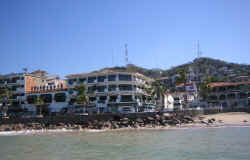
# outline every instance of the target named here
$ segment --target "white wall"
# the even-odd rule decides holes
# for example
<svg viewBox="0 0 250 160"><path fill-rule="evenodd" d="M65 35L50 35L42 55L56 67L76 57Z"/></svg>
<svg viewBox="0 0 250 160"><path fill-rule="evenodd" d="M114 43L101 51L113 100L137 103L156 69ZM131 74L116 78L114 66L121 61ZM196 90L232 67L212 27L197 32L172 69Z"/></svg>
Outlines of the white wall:
<svg viewBox="0 0 250 160"><path fill-rule="evenodd" d="M174 107L174 97L173 99L172 95L164 95L164 108L166 109L170 109L171 111Z"/></svg>

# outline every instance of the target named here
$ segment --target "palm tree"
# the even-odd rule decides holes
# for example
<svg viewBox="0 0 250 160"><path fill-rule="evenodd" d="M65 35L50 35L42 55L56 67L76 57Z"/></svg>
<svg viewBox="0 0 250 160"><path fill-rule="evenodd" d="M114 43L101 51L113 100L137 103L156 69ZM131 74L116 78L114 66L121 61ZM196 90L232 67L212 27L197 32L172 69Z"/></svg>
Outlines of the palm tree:
<svg viewBox="0 0 250 160"><path fill-rule="evenodd" d="M155 97L158 97L156 98L161 100L161 105L162 103L161 109L163 109L164 105L164 97L165 95L168 91L167 87L163 84L159 82L153 82L152 86L153 88L153 94L151 94Z"/></svg>
<svg viewBox="0 0 250 160"><path fill-rule="evenodd" d="M39 107L40 108L39 111L39 115L42 115L42 107L44 107L46 103L45 103L44 99L40 96L38 96L34 103L35 105L36 103L37 109Z"/></svg>
<svg viewBox="0 0 250 160"><path fill-rule="evenodd" d="M204 80L200 85L199 91L199 95L204 99L206 99L210 91L209 84L210 84L212 79L210 78L212 77L208 77L204 79Z"/></svg>
<svg viewBox="0 0 250 160"><path fill-rule="evenodd" d="M78 91L77 92L76 103L81 105L84 106L88 105L89 103L89 99L87 95L86 94L86 86L82 83L78 84L80 85L75 86L74 90Z"/></svg>
<svg viewBox="0 0 250 160"><path fill-rule="evenodd" d="M0 109L4 110L5 113L8 109L8 106L10 102L10 100L13 94L10 88L6 85L1 87L0 88L0 100L2 103L2 108Z"/></svg>
<svg viewBox="0 0 250 160"><path fill-rule="evenodd" d="M146 93L150 96L152 101L154 101L154 91L152 87L149 87L145 88ZM146 100L149 101L149 99ZM147 97L148 97L148 96L147 95Z"/></svg>

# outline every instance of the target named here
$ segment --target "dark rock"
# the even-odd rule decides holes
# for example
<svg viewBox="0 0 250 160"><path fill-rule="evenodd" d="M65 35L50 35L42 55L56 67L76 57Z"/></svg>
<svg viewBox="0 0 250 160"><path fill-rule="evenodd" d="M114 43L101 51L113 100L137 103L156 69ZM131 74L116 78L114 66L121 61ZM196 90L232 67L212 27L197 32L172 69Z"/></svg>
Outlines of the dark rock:
<svg viewBox="0 0 250 160"><path fill-rule="evenodd" d="M135 121L139 123L144 123L143 119L139 118L135 118L137 119Z"/></svg>
<svg viewBox="0 0 250 160"><path fill-rule="evenodd" d="M184 119L188 121L193 121L192 117L190 116L184 116Z"/></svg>
<svg viewBox="0 0 250 160"><path fill-rule="evenodd" d="M207 125L208 125L210 124L202 120L199 122Z"/></svg>
<svg viewBox="0 0 250 160"><path fill-rule="evenodd" d="M155 119L152 117L147 117L147 120L152 121Z"/></svg>
<svg viewBox="0 0 250 160"><path fill-rule="evenodd" d="M126 117L125 117L120 120L122 121L128 121L130 120Z"/></svg>
<svg viewBox="0 0 250 160"><path fill-rule="evenodd" d="M157 114L155 117L155 119L159 121L161 118L161 116Z"/></svg>
<svg viewBox="0 0 250 160"><path fill-rule="evenodd" d="M249 122L247 120L243 120L244 123Z"/></svg>
<svg viewBox="0 0 250 160"><path fill-rule="evenodd" d="M213 120L212 119L208 119L208 123L213 123Z"/></svg>
<svg viewBox="0 0 250 160"><path fill-rule="evenodd" d="M10 131L10 128L5 128L4 131Z"/></svg>
<svg viewBox="0 0 250 160"><path fill-rule="evenodd" d="M199 120L202 120L206 117L201 116L199 116Z"/></svg>

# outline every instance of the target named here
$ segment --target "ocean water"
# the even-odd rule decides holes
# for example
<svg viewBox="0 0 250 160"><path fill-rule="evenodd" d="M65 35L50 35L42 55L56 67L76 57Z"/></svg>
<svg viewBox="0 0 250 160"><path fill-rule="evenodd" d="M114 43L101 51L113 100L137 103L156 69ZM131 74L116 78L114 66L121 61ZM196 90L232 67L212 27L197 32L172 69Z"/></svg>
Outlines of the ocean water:
<svg viewBox="0 0 250 160"><path fill-rule="evenodd" d="M246 160L250 160L250 127L226 127L228 128L184 129L163 130L125 131L97 132L53 133L47 133L28 135L0 136L0 160L169 160Z"/></svg>

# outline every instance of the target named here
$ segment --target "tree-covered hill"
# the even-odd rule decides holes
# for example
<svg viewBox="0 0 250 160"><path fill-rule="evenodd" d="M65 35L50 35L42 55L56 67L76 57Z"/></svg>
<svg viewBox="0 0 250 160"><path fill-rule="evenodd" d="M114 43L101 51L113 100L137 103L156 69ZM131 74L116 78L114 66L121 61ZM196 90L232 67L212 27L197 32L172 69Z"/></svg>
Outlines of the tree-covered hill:
<svg viewBox="0 0 250 160"><path fill-rule="evenodd" d="M227 62L220 60L210 58L202 57L203 58L198 58L191 62L176 66L166 70L158 69L148 69L134 65L135 64L130 64L126 67L118 67L106 68L104 69L109 69L123 71L138 72L152 78L169 77L173 76L179 72L181 70L183 70L187 72L187 73L192 71L192 72L201 77L201 79L207 76L211 76L221 78L225 78L230 80L231 77L240 76L250 76L250 65L244 64L240 64Z"/></svg>

